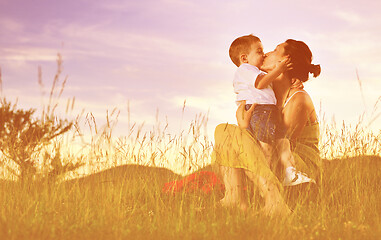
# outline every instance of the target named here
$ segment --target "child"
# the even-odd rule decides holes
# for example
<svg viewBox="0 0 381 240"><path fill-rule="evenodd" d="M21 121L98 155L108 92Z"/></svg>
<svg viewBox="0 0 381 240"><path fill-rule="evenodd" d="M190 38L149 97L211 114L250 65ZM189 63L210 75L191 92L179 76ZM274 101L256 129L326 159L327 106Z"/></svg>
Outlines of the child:
<svg viewBox="0 0 381 240"><path fill-rule="evenodd" d="M283 183L284 186L292 186L303 183L315 181L304 174L296 170L293 156L290 149L290 142L285 138L286 130L282 123L281 111L276 107L277 100L274 92L272 88L272 82L276 81L277 77L286 71L291 68L290 58L286 58L277 64L274 69L266 74L259 69L263 62L264 58L262 43L258 37L251 35L248 35L237 38L231 45L229 51L230 58L238 68L233 81L234 90L237 95L236 101L238 105L242 103L242 101L246 101L246 110L255 105L254 111L250 123L250 129L259 142L270 165L271 157L274 145L277 147L281 162L285 170L285 175Z"/></svg>

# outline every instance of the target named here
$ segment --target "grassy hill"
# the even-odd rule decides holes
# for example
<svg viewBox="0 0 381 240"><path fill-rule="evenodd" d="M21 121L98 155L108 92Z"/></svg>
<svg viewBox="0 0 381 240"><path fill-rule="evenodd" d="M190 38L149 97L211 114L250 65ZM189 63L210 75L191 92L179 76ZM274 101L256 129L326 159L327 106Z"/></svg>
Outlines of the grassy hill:
<svg viewBox="0 0 381 240"><path fill-rule="evenodd" d="M260 199L255 195L251 201L253 205L251 210L245 214L236 209L225 209L218 206L217 201L221 198L221 194L216 192L210 195L199 193L180 193L173 196L162 193L163 183L182 178L168 169L129 165L112 168L86 177L65 182L55 185L31 183L23 186L12 182L1 182L0 211L0 239L236 239L240 238L259 239L381 239L381 158L374 156L362 156L353 158L338 159L323 162L323 183L312 198L297 197L293 202L294 214L287 219L271 218L258 214ZM205 170L212 170L209 166Z"/></svg>

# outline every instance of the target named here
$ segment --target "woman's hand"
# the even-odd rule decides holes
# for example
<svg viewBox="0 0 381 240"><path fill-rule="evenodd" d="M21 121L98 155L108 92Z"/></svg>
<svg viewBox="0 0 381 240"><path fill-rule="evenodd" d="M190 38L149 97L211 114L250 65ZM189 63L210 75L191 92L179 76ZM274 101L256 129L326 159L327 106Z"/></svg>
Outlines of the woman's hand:
<svg viewBox="0 0 381 240"><path fill-rule="evenodd" d="M246 101L242 101L238 107L236 113L237 122L240 128L243 129L247 129L250 125L250 120L252 116L254 109L257 104L252 104L252 105L249 110L246 111L245 109Z"/></svg>

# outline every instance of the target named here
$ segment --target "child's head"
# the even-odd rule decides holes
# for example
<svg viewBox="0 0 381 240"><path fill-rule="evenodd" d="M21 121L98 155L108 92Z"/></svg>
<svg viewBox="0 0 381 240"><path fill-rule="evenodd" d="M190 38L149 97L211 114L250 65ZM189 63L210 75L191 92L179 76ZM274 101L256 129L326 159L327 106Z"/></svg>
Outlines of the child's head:
<svg viewBox="0 0 381 240"><path fill-rule="evenodd" d="M259 67L262 65L264 57L263 48L262 44L259 38L251 34L249 35L241 36L233 41L230 47L229 51L229 55L234 64L238 67L243 63L247 63Z"/></svg>

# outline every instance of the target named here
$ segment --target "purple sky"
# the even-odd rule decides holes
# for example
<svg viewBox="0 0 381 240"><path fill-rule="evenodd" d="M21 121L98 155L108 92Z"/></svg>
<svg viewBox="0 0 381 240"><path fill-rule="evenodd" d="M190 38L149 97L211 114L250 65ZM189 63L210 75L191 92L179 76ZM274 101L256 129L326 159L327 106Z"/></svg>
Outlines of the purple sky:
<svg viewBox="0 0 381 240"><path fill-rule="evenodd" d="M334 115L337 122L356 123L360 115L365 113L365 123L372 118L373 106L381 95L381 35L379 31L381 27L381 1L301 1L221 1L150 0L130 1L68 0L64 1L40 0L0 0L0 66L2 71L3 93L8 99L18 98L19 106L39 108L42 100L37 75L38 66L42 67L44 84L49 87L55 74L57 53L61 53L64 61L63 77L68 76L62 105L66 105L66 98L76 96L74 115L80 113L83 108L88 112L92 112L100 122L105 121L106 111L118 107L121 111L118 135L124 135L127 118L127 102L130 101L132 122L151 124L155 123L155 113L158 108L163 122L167 115L170 126L176 133L180 126L182 105L186 99L186 108L183 125L195 118L195 114L209 112L208 133L212 134L215 125L222 122L235 122L235 107L232 80L235 69L228 56L229 44L238 36L253 33L261 38L266 51L270 51L279 43L289 38L306 41L314 55L314 63L322 65L322 76L307 83L306 87L313 99L317 109L321 107L328 120ZM378 132L381 127L381 116L369 126ZM356 75L357 68L361 79L365 103L362 98ZM381 113L379 108L375 114Z"/></svg>

